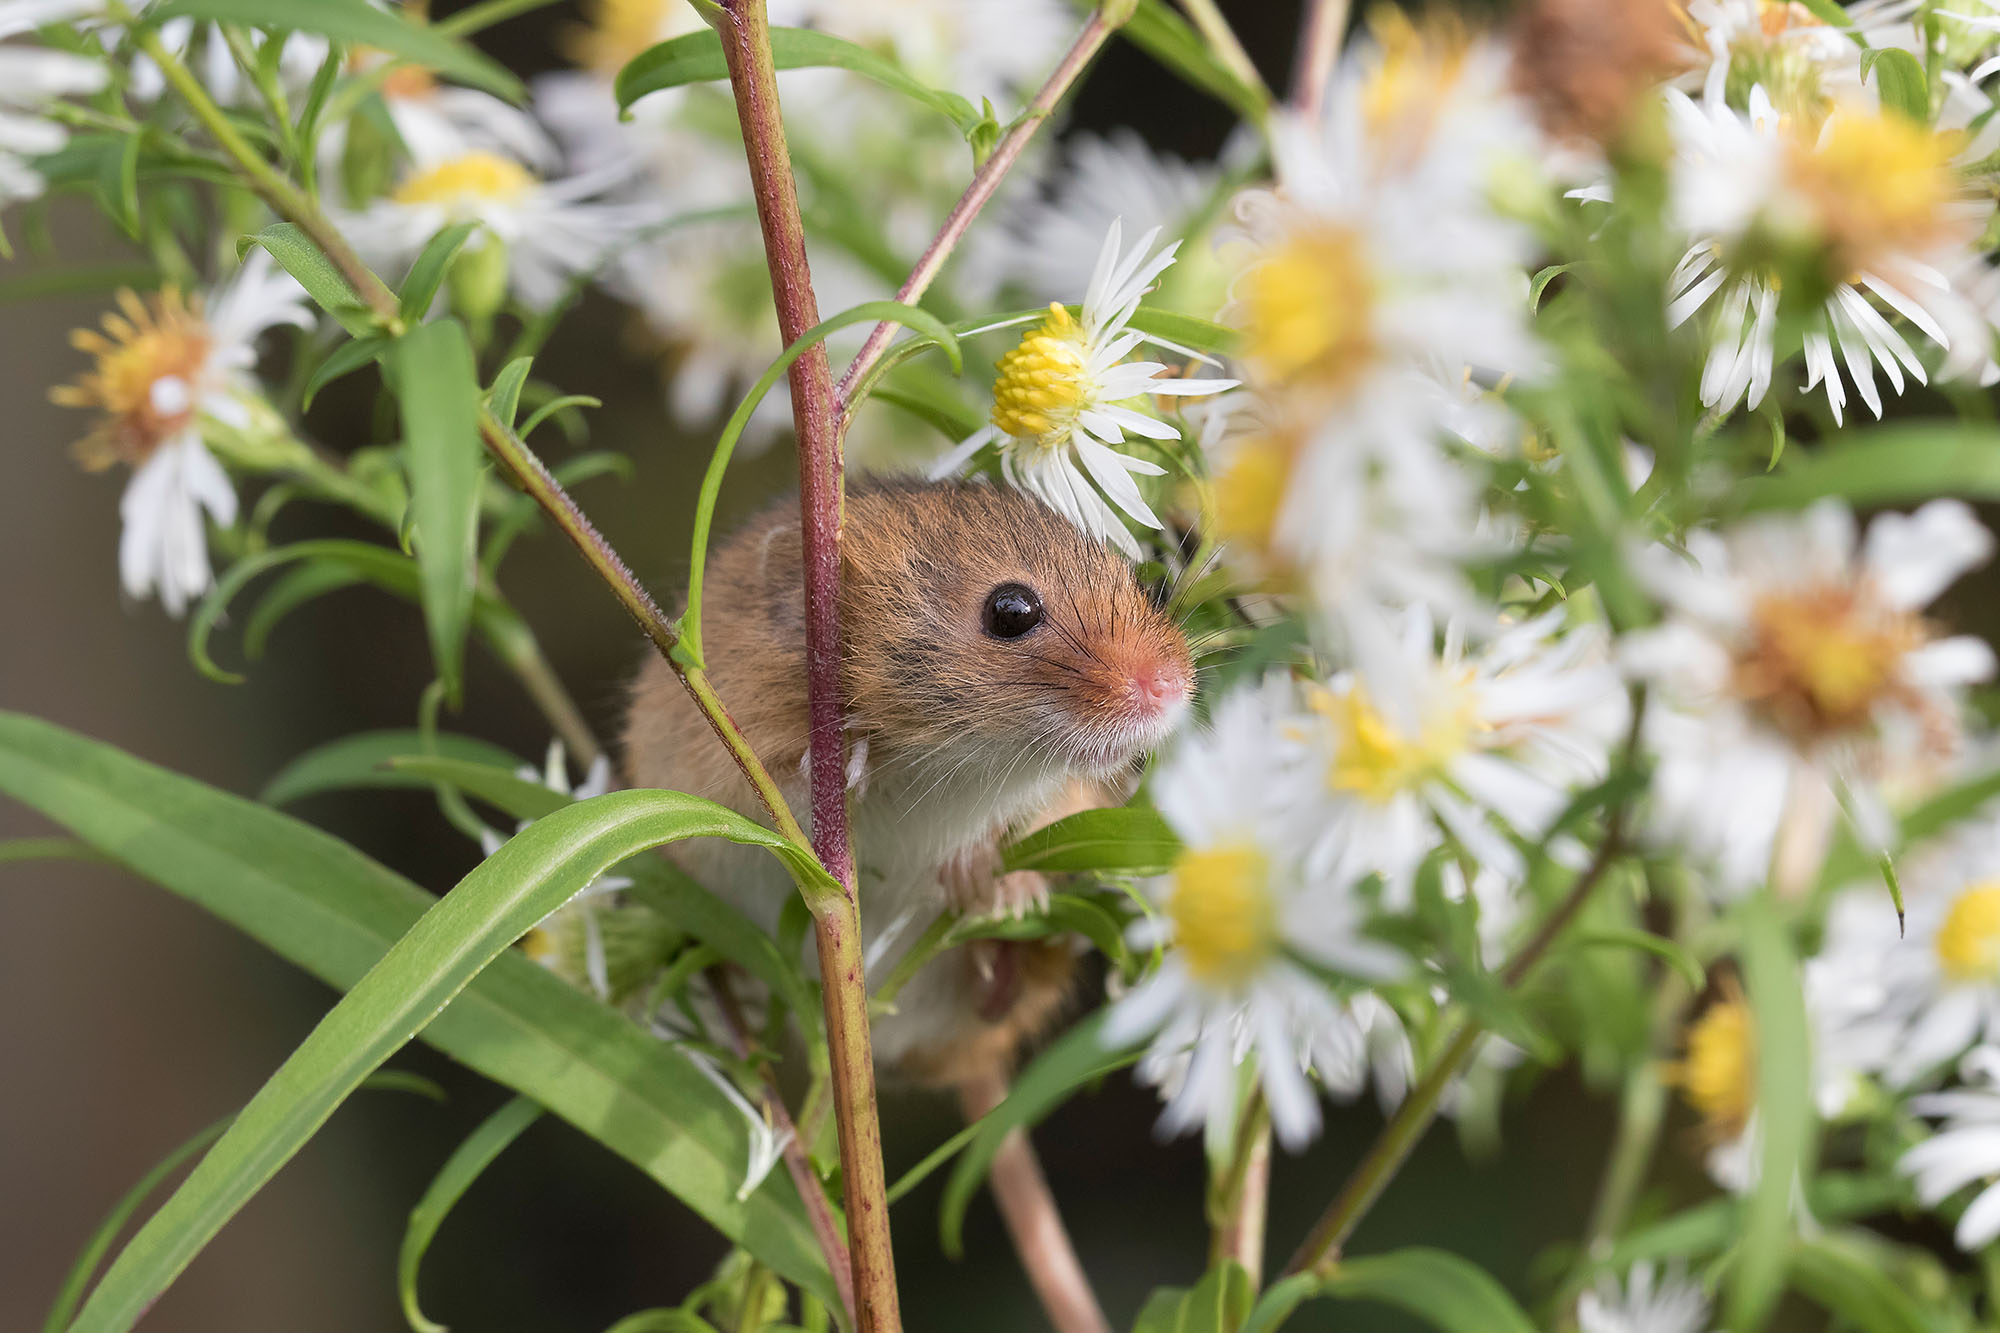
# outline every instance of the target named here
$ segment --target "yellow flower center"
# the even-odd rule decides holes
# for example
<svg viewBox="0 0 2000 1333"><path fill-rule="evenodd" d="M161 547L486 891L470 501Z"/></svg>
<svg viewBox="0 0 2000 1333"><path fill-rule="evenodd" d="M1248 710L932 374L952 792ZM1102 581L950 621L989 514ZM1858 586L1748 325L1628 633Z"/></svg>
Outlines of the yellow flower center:
<svg viewBox="0 0 2000 1333"><path fill-rule="evenodd" d="M409 177L394 191L394 200L405 205L433 204L462 208L483 204L516 202L532 188L536 179L527 169L507 158L487 150L474 150Z"/></svg>
<svg viewBox="0 0 2000 1333"><path fill-rule="evenodd" d="M1834 270L1840 277L1867 269L1887 255L1920 253L1966 229L1966 219L1952 217L1951 204L1963 194L1951 161L1959 146L1955 135L1940 134L1896 112L1872 113L1843 109L1826 121L1823 132L1802 125L1787 151L1787 171L1792 186L1809 204Z"/></svg>
<svg viewBox="0 0 2000 1333"><path fill-rule="evenodd" d="M1060 303L1051 303L1046 319L1026 333L1018 345L999 359L991 421L1003 434L1018 440L1032 440L1052 447L1064 439L1080 407L1085 404L1090 387L1086 369L1086 352L1081 328Z"/></svg>
<svg viewBox="0 0 2000 1333"><path fill-rule="evenodd" d="M1671 1074L1691 1106L1701 1115L1714 1138L1729 1139L1742 1131L1754 1106L1756 1081L1756 1038L1753 1018L1745 998L1731 990L1711 1005L1686 1033L1685 1056Z"/></svg>
<svg viewBox="0 0 2000 1333"><path fill-rule="evenodd" d="M1173 887L1166 909L1174 928L1174 940L1193 978L1212 987L1235 985L1253 976L1275 947L1278 933L1275 907L1269 889L1269 862L1260 850L1246 843L1182 851L1172 873Z"/></svg>
<svg viewBox="0 0 2000 1333"><path fill-rule="evenodd" d="M1328 226L1298 231L1277 246L1245 273L1239 289L1246 357L1278 383L1310 382L1337 389L1353 378L1373 357L1373 283L1361 238L1350 229Z"/></svg>
<svg viewBox="0 0 2000 1333"><path fill-rule="evenodd" d="M1427 710L1414 736L1400 729L1371 704L1364 689L1357 683L1341 694L1315 689L1310 705L1330 721L1336 736L1335 755L1327 778L1332 789L1353 793L1380 805L1441 775L1452 761L1468 749L1479 724L1467 677L1452 697Z"/></svg>
<svg viewBox="0 0 2000 1333"><path fill-rule="evenodd" d="M1388 162L1404 161L1422 150L1434 130L1437 111L1461 76L1470 45L1470 33L1455 15L1429 15L1420 26L1401 9L1379 4L1370 14L1367 22L1380 53L1380 62L1362 88L1362 110L1373 142L1382 147L1381 157Z"/></svg>
<svg viewBox="0 0 2000 1333"><path fill-rule="evenodd" d="M702 20L686 0L585 0L586 22L570 26L561 36L562 52L578 65L613 78L624 65L657 42L702 29Z"/></svg>
<svg viewBox="0 0 2000 1333"><path fill-rule="evenodd" d="M1272 544L1275 526L1283 506L1297 454L1297 443L1281 436L1265 434L1240 441L1215 482L1216 533L1224 540L1266 551Z"/></svg>
<svg viewBox="0 0 2000 1333"><path fill-rule="evenodd" d="M116 297L122 313L103 317L103 333L79 329L71 334L72 345L94 356L94 367L72 384L51 389L50 399L60 405L101 410L105 418L75 449L78 459L94 471L118 461L138 465L167 439L188 427L198 408L199 383L213 343L198 300L191 302L170 286L143 302L131 289L121 290Z"/></svg>
<svg viewBox="0 0 2000 1333"><path fill-rule="evenodd" d="M1866 726L1879 702L1906 694L1899 672L1903 659L1928 638L1920 619L1884 605L1863 585L1821 584L1799 591L1761 596L1752 607L1750 641L1734 665L1733 682L1738 694L1761 707L1775 726L1798 739L1813 739Z"/></svg>
<svg viewBox="0 0 2000 1333"><path fill-rule="evenodd" d="M557 955L559 948L555 933L538 925L526 932L519 940L519 946L524 954L533 961L547 965Z"/></svg>
<svg viewBox="0 0 2000 1333"><path fill-rule="evenodd" d="M1965 889L1953 903L1934 939L1934 946L1943 972L1954 981L1988 981L2000 978L2000 883L1984 882Z"/></svg>

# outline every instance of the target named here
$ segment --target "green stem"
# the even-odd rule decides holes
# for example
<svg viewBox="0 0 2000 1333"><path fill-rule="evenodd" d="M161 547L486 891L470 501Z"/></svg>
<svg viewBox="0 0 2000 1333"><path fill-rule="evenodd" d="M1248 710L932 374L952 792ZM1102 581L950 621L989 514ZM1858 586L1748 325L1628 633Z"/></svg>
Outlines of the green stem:
<svg viewBox="0 0 2000 1333"><path fill-rule="evenodd" d="M1179 0L1182 9L1207 43L1218 60L1249 88L1258 92L1268 105L1271 95L1260 73L1214 0Z"/></svg>

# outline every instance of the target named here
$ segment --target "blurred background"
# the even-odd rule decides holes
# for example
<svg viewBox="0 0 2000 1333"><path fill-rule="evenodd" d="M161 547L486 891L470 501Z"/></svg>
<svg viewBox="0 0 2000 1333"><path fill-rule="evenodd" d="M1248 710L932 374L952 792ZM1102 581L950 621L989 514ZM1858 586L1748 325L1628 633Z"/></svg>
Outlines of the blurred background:
<svg viewBox="0 0 2000 1333"><path fill-rule="evenodd" d="M332 1002L331 992L194 908L121 872L78 863L0 866L0 1331L37 1328L77 1251L118 1196L177 1144L247 1099ZM0 303L0 391L11 480L0 493L0 706L43 716L235 792L251 793L302 750L361 729L411 726L430 663L417 610L368 590L343 591L296 614L239 687L209 683L188 665L182 628L153 606L121 603L115 566L119 475L86 475L65 452L82 418L46 403L46 389L82 367L64 332L96 322L109 300L31 297ZM227 1228L145 1320L152 1333L269 1329L314 1333L400 1330L393 1271L406 1213L452 1148L504 1098L504 1092L416 1045L391 1063L442 1083L445 1104L397 1093L363 1093ZM709 1274L723 1247L682 1208L629 1166L561 1123L538 1123L470 1190L433 1245L422 1279L427 1312L458 1329L595 1333L634 1309L675 1302ZM1538 1257L1581 1230L1608 1136L1611 1107L1559 1072L1508 1105L1505 1162L1468 1158L1447 1126L1436 1131L1363 1228L1352 1253L1422 1242L1461 1252L1528 1298ZM1119 1076L1043 1124L1035 1141L1113 1321L1125 1327L1152 1286L1194 1280L1207 1257L1199 1144L1151 1140L1157 1101ZM590 415L591 445L628 453L637 478L592 483L582 496L594 519L666 601L680 582L693 489L713 435L674 433L650 361L624 354L628 316L592 297L538 365L538 374L607 403ZM601 733L612 734L640 647L635 632L581 563L546 533L509 562L504 582ZM944 1259L935 1236L939 1176L897 1206L896 1237L908 1327L974 1333L1041 1326L990 1202L975 1204L962 1263ZM1063 130L1135 125L1160 147L1196 159L1219 150L1229 118L1127 46L1115 42L1084 85ZM438 892L475 862L478 851L440 819L427 793L378 792L316 798L294 810ZM1381 1125L1373 1100L1334 1110L1329 1131L1306 1156L1276 1162L1271 1261L1278 1264ZM538 759L547 733L509 678L474 652L465 712L449 724ZM891 1090L884 1111L891 1179L959 1126L948 1098ZM1298 14L1293 0L1241 0L1223 5L1273 84L1285 84ZM560 4L490 30L481 45L525 75L557 65L555 33L575 16ZM334 448L370 437L371 396L359 376L328 394L311 431ZM725 496L724 523L792 483L787 448L740 463ZM108 229L81 210L57 217L66 261L116 260ZM1299 1317L1295 1328L1414 1328L1384 1310L1331 1306ZM273 535L281 541L341 531L323 508L294 506ZM1689 1133L1668 1134L1682 1193L1700 1190ZM17 807L0 806L0 837L49 831ZM0 265L0 293L32 285L35 259Z"/></svg>

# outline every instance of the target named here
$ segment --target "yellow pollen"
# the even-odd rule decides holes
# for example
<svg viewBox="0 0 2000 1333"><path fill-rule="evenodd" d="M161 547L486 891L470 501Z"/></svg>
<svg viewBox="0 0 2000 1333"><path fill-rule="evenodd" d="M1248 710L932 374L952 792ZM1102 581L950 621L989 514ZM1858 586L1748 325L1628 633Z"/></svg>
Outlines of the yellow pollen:
<svg viewBox="0 0 2000 1333"><path fill-rule="evenodd" d="M1274 435L1260 435L1241 441L1215 481L1216 526L1218 537L1263 551L1273 543L1275 527L1287 493L1297 453L1296 442Z"/></svg>
<svg viewBox="0 0 2000 1333"><path fill-rule="evenodd" d="M1046 319L1026 333L1018 345L999 359L991 421L1003 434L1018 440L1031 440L1050 448L1062 442L1089 393L1083 332L1064 306L1052 302Z"/></svg>
<svg viewBox="0 0 2000 1333"><path fill-rule="evenodd" d="M484 202L513 202L528 192L536 182L534 176L522 166L498 154L484 150L474 150L412 176L396 189L393 199L405 205L432 204L459 206Z"/></svg>
<svg viewBox="0 0 2000 1333"><path fill-rule="evenodd" d="M1984 882L1965 889L1953 903L1935 937L1934 946L1941 966L1947 977L1957 982L2000 980L2000 883Z"/></svg>
<svg viewBox="0 0 2000 1333"><path fill-rule="evenodd" d="M1773 724L1794 737L1807 740L1866 727L1879 703L1905 695L1900 669L1906 656L1924 643L1928 637L1920 618L1882 604L1865 585L1828 583L1791 592L1761 596L1752 607L1750 641L1732 668L1736 693L1760 706Z"/></svg>
<svg viewBox="0 0 2000 1333"><path fill-rule="evenodd" d="M1422 150L1434 130L1437 113L1460 78L1471 43L1469 30L1455 15L1429 14L1421 24L1412 21L1402 9L1380 4L1370 12L1367 22L1381 55L1380 64L1370 75L1362 91L1362 111L1373 141L1384 148L1382 156L1389 161L1404 160Z"/></svg>
<svg viewBox="0 0 2000 1333"><path fill-rule="evenodd" d="M1950 163L1960 144L1956 135L1938 133L1896 112L1870 113L1843 108L1824 123L1824 128L1800 126L1786 153L1790 183L1810 204L1833 271L1843 277L1880 263L1886 255L1920 253L1968 229L1965 219L1953 217L1951 206L1962 195L1961 184Z"/></svg>
<svg viewBox="0 0 2000 1333"><path fill-rule="evenodd" d="M121 313L103 317L103 333L79 329L71 334L72 345L94 356L94 367L71 384L52 388L49 398L59 405L100 410L104 415L91 434L74 446L77 458L89 470L99 470L119 461L137 466L168 438L187 428L194 418L202 375L213 343L198 300L191 301L169 286L143 301L128 288L116 294Z"/></svg>
<svg viewBox="0 0 2000 1333"><path fill-rule="evenodd" d="M1429 709L1414 737L1400 730L1371 704L1364 689L1357 683L1341 694L1315 689L1310 705L1330 721L1336 736L1335 756L1327 778L1333 789L1353 793L1380 805L1440 775L1456 757L1468 750L1478 725L1471 692L1461 687L1444 705Z"/></svg>
<svg viewBox="0 0 2000 1333"><path fill-rule="evenodd" d="M1343 227L1321 227L1298 231L1279 244L1245 273L1239 289L1247 356L1267 377L1280 383L1310 383L1339 388L1359 373L1373 356L1373 280L1359 235Z"/></svg>
<svg viewBox="0 0 2000 1333"><path fill-rule="evenodd" d="M1174 941L1196 981L1213 986L1235 985L1251 978L1276 947L1277 935L1276 911L1269 889L1269 863L1261 851L1246 843L1183 851L1172 871L1173 887L1166 909L1174 928Z"/></svg>
<svg viewBox="0 0 2000 1333"><path fill-rule="evenodd" d="M653 45L668 38L699 30L703 26L698 15L685 0L585 0L586 23L571 25L560 38L563 51L575 64L612 78L627 63Z"/></svg>
<svg viewBox="0 0 2000 1333"><path fill-rule="evenodd" d="M1730 1140L1743 1130L1754 1106L1756 1079L1756 1040L1754 1023L1747 1001L1731 987L1686 1031L1684 1059L1670 1071L1672 1081L1678 1084L1689 1104L1703 1117L1707 1131L1715 1140Z"/></svg>

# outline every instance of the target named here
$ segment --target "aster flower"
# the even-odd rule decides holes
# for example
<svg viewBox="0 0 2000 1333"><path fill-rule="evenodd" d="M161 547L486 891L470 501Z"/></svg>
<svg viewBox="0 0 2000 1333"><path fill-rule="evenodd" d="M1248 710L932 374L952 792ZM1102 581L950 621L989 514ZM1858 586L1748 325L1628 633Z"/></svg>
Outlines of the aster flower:
<svg viewBox="0 0 2000 1333"><path fill-rule="evenodd" d="M1977 1187L1955 1226L1954 1239L1962 1251L1980 1251L2000 1236L2000 1143L2000 1050L1982 1046L1967 1056L1961 1067L1967 1085L1910 1099L1910 1110L1943 1121L1935 1134L1904 1152L1898 1170L1911 1178L1919 1200L1932 1208L1969 1186Z"/></svg>
<svg viewBox="0 0 2000 1333"><path fill-rule="evenodd" d="M1821 385L1837 422L1848 400L1841 368L1873 415L1883 414L1876 368L1900 394L1907 378L1926 383L1924 364L1876 301L1946 353L1941 373L1954 378L1990 367L1993 325L1973 294L1984 268L1971 248L1992 206L1968 197L1952 164L1964 150L1964 137L1917 125L1898 113L1842 104L1820 122L1781 116L1762 87L1751 89L1747 115L1711 97L1698 104L1674 89L1665 93L1677 146L1673 175L1673 211L1692 243L1670 280L1669 324L1678 325L1706 310L1709 353L1700 385L1703 404L1718 413L1760 404L1774 377L1780 281L1769 265L1739 258L1742 251L1777 246L1821 258L1830 292L1802 339L1808 390Z"/></svg>
<svg viewBox="0 0 2000 1333"><path fill-rule="evenodd" d="M100 62L76 55L21 43L0 44L0 206L40 196L45 183L33 164L35 158L56 152L68 142L68 131L46 115L51 104L64 97L93 93L105 86L109 74Z"/></svg>
<svg viewBox="0 0 2000 1333"><path fill-rule="evenodd" d="M571 25L561 34L562 49L577 68L540 75L531 83L535 110L556 134L575 169L586 174L618 163L640 172L649 188L672 189L678 199L686 198L688 183L680 160L684 147L701 136L668 125L683 105L687 89L661 90L635 103L630 120L620 116L614 91L615 77L624 66L653 45L707 28L688 0L595 0L584 5L584 22ZM730 199L747 198L747 180L738 151L735 172L727 177Z"/></svg>
<svg viewBox="0 0 2000 1333"><path fill-rule="evenodd" d="M1576 1315L1581 1333L1705 1333L1710 1327L1711 1305L1698 1283L1689 1279L1679 1264L1660 1272L1650 1260L1634 1263L1622 1284L1610 1273L1600 1275L1593 1289L1579 1297Z"/></svg>
<svg viewBox="0 0 2000 1333"><path fill-rule="evenodd" d="M1002 108L1020 102L1019 92L1037 87L1057 62L1075 30L1074 12L1059 0L786 0L773 7L772 23L815 27L871 49L885 51L916 78L933 86L953 89L977 105L986 98Z"/></svg>
<svg viewBox="0 0 2000 1333"><path fill-rule="evenodd" d="M1296 699L1287 681L1275 676L1261 687L1236 691L1217 706L1214 730L1183 742L1156 776L1155 799L1185 847L1171 873L1147 887L1162 911L1132 927L1133 946L1166 951L1157 969L1114 1005L1106 1029L1106 1041L1119 1044L1152 1038L1143 1076L1170 1084L1171 1098L1161 1119L1161 1131L1174 1134L1234 1113L1238 1064L1253 1056L1279 1142L1296 1151L1316 1133L1321 1116L1304 1067L1314 1057L1313 1038L1349 1023L1319 973L1329 971L1361 981L1393 979L1404 969L1400 954L1362 935L1365 907L1351 883L1305 873L1312 781L1296 731Z"/></svg>
<svg viewBox="0 0 2000 1333"><path fill-rule="evenodd" d="M561 297L570 279L597 266L618 246L660 215L658 207L644 203L610 203L601 199L623 176L613 170L544 182L519 162L485 149L473 149L453 158L426 166L413 166L390 196L375 200L347 219L348 234L369 262L391 267L409 262L435 233L457 222L478 221L482 229L466 244L469 255L495 243L503 247L508 285L525 306L542 309Z"/></svg>
<svg viewBox="0 0 2000 1333"><path fill-rule="evenodd" d="M1356 620L1351 638L1355 667L1309 694L1319 721L1312 738L1325 796L1323 827L1311 862L1314 872L1347 879L1379 872L1391 908L1406 908L1417 868L1448 834L1482 867L1510 880L1522 870L1521 856L1506 835L1537 839L1561 811L1573 786L1601 779L1624 711L1624 694L1600 633L1567 625L1560 610L1503 629L1487 644L1470 650L1456 626L1445 626L1442 645L1430 611L1415 606L1392 622Z"/></svg>
<svg viewBox="0 0 2000 1333"><path fill-rule="evenodd" d="M1641 572L1667 610L1664 625L1626 637L1628 668L1657 685L1647 743L1659 758L1651 798L1655 834L1684 846L1713 869L1718 891L1735 896L1772 875L1781 824L1812 826L1815 813L1845 809L1867 845L1884 846L1891 824L1878 788L1882 777L1922 753L1948 753L1957 746L1961 690L1993 674L1992 650L1970 637L1939 638L1920 616L1923 608L1959 575L1987 559L1993 540L1962 502L1935 500L1912 515L1879 515L1861 541L1850 511L1830 499L1799 515L1753 519L1724 534L1702 530L1688 535L1687 558L1657 547L1642 554Z"/></svg>
<svg viewBox="0 0 2000 1333"><path fill-rule="evenodd" d="M712 1084L724 1095L745 1121L748 1136L747 1157L744 1178L735 1195L738 1202L746 1201L781 1160L793 1137L793 1130L789 1127L780 1133L767 1116L749 1101L710 1055L694 1046L683 1044L681 1049Z"/></svg>
<svg viewBox="0 0 2000 1333"><path fill-rule="evenodd" d="M171 287L143 300L129 290L119 292L120 314L104 316L104 332L77 331L71 341L95 359L93 370L50 393L55 403L101 411L100 423L75 448L80 462L93 471L121 462L134 469L119 506L123 525L119 556L121 584L128 595L141 599L157 592L166 611L177 616L212 584L203 515L224 527L235 522L238 501L228 477L203 442L204 431L220 427L244 430L270 411L253 376L258 336L279 324L310 328L314 318L301 289L258 249L234 276L204 297L187 298Z"/></svg>
<svg viewBox="0 0 2000 1333"><path fill-rule="evenodd" d="M1078 318L1058 303L999 363L991 421L936 464L934 475L954 473L988 444L996 446L1008 481L1038 496L1094 537L1136 557L1140 550L1118 515L1122 514L1153 530L1163 525L1143 498L1131 475L1163 475L1162 467L1118 451L1128 433L1155 440L1177 439L1178 429L1131 405L1149 396L1207 396L1235 386L1234 380L1168 377L1164 363L1125 360L1148 339L1126 327L1155 280L1173 261L1179 243L1152 251L1158 228L1146 232L1129 250L1122 247L1121 223L1114 220L1104 239Z"/></svg>
<svg viewBox="0 0 2000 1333"><path fill-rule="evenodd" d="M538 172L552 171L562 158L554 142L531 114L486 92L439 82L434 74L419 65L403 64L383 75L379 88L382 104L411 163L420 168L440 165L479 150L513 159ZM322 173L333 179L345 148L349 122L344 120L327 126L318 146ZM357 74L378 67L390 58L369 50L355 53L349 63Z"/></svg>

